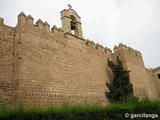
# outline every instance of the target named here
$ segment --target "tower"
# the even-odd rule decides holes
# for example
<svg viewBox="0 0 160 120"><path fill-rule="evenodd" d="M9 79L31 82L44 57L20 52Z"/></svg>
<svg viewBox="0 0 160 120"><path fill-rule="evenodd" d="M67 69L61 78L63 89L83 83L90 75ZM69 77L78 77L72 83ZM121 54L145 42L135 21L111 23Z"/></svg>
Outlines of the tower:
<svg viewBox="0 0 160 120"><path fill-rule="evenodd" d="M82 31L81 22L80 18L77 13L73 10L71 5L67 5L69 6L69 9L66 10L65 8L63 11L61 11L62 28L64 32L64 33L68 33L73 34L78 37L83 38Z"/></svg>

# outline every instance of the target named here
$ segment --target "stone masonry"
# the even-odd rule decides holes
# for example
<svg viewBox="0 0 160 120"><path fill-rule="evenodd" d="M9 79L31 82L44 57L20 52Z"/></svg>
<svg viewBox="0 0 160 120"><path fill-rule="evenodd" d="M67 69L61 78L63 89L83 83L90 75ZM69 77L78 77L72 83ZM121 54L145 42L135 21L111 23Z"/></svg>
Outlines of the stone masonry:
<svg viewBox="0 0 160 120"><path fill-rule="evenodd" d="M111 60L115 61L117 56L121 59L126 69L131 71L130 74L130 80L133 85L135 96L142 97L146 94L151 99L157 99L160 95L160 79L158 76L160 73L160 68L152 69L146 69L140 52L129 47L121 43L117 46L114 47L114 53L109 49L84 38L82 33L81 20L77 13L70 7L70 8L61 12L62 28L58 28L54 25L51 29L49 24L39 19L35 24L33 24L34 18L30 15L26 16L22 11L18 16L18 22L16 27L11 27L4 24L4 19L0 17L0 103L6 103L15 104L19 102L22 102L27 105L35 105L60 104L64 102L68 102L72 104L99 103L107 103L108 101L105 96L105 91L109 91L104 83L111 82L113 78L111 71L107 66L107 57ZM75 24L76 30L71 30L70 23L72 20Z"/></svg>

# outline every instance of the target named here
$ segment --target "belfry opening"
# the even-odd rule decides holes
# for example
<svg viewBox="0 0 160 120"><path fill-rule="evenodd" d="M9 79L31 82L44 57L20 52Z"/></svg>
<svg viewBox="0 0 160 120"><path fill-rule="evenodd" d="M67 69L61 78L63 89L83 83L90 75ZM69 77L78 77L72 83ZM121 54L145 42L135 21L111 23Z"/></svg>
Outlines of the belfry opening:
<svg viewBox="0 0 160 120"><path fill-rule="evenodd" d="M64 33L69 33L74 35L80 38L84 38L83 37L82 31L81 20L78 14L73 10L71 5L69 5L69 9L65 9L62 11L61 12L62 26L62 30L63 28Z"/></svg>
<svg viewBox="0 0 160 120"><path fill-rule="evenodd" d="M70 25L72 34L77 35L74 33L76 33L75 29L76 31L76 18L72 15L69 17L71 18L70 21Z"/></svg>

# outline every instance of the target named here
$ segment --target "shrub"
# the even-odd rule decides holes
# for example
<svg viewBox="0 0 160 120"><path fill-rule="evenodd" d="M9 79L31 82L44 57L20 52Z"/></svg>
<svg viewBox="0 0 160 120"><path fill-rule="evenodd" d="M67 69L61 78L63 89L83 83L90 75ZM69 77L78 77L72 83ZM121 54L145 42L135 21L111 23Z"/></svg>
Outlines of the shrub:
<svg viewBox="0 0 160 120"><path fill-rule="evenodd" d="M13 107L5 105L1 105L0 108L0 120L126 120L131 119L131 116L125 118L125 113L133 114L133 115L138 113L141 114L145 113L156 114L160 114L160 101L158 100L154 101L150 101L148 98L144 98L142 101L138 101L135 99L129 98L127 102L117 103L111 104L106 106L96 105L86 105L82 106L74 105L62 105L61 107L53 106L41 108L40 107L36 107L26 108L21 105L17 107ZM146 120L144 119L150 120L154 118L136 118L133 120Z"/></svg>
<svg viewBox="0 0 160 120"><path fill-rule="evenodd" d="M107 87L109 88L109 92L106 92L106 97L112 102L121 102L129 98L127 97L129 96L133 96L133 88L131 82L130 84L129 73L130 71L125 70L123 67L123 65L118 56L117 59L117 64L115 64L111 61L108 58L108 65L112 71L114 79L113 77L113 79L111 83L106 83Z"/></svg>

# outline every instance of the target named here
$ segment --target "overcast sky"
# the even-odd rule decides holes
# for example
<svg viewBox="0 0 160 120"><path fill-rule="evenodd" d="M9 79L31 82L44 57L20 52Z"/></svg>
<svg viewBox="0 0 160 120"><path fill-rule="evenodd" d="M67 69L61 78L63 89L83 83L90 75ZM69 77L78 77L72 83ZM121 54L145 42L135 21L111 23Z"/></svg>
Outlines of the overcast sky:
<svg viewBox="0 0 160 120"><path fill-rule="evenodd" d="M67 4L71 3L72 7L78 14L81 18L83 34L85 39L89 39L94 41L95 43L99 43L106 47L113 49L113 47L121 42L137 50L141 51L145 65L145 67L154 68L160 66L160 6L160 0L0 0L0 17L3 17L5 20L5 24L11 26L15 26L17 23L17 16L22 10L27 15L32 15L35 23L39 18L43 21L47 21L51 27L54 25L61 27L60 11L68 8Z"/></svg>

